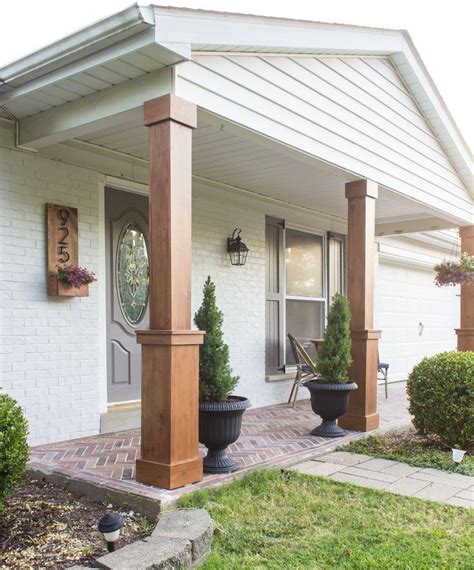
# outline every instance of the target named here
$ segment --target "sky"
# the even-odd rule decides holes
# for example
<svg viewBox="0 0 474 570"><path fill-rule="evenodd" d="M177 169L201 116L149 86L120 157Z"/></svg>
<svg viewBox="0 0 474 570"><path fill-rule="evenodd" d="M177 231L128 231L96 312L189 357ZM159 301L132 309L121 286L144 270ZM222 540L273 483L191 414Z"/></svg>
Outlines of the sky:
<svg viewBox="0 0 474 570"><path fill-rule="evenodd" d="M322 3L315 0L177 0L162 0L162 5L177 6L302 19L408 30L426 66L470 148L474 149L474 107L472 103L474 86L472 61L474 53L472 22L474 15L474 4L469 0L399 0L392 2L377 0L326 0ZM0 0L0 66L15 60L96 21L132 5L131 0ZM142 4L152 3L146 0Z"/></svg>

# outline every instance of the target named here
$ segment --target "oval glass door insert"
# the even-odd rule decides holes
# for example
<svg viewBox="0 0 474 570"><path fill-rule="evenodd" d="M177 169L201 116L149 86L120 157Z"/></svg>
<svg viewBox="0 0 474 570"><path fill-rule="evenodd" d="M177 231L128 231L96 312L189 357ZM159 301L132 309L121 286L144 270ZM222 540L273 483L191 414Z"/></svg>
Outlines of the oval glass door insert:
<svg viewBox="0 0 474 570"><path fill-rule="evenodd" d="M123 315L130 325L136 325L143 317L147 306L149 293L149 262L147 248L144 234L135 222L130 222L125 225L118 243L116 273L116 278L119 300Z"/></svg>

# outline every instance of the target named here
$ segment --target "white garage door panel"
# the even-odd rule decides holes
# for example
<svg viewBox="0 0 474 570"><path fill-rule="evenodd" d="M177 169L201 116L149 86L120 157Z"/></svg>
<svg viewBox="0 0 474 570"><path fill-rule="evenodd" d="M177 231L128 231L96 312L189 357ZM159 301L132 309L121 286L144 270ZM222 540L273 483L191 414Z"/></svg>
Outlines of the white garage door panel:
<svg viewBox="0 0 474 570"><path fill-rule="evenodd" d="M406 379L413 366L424 356L447 350L455 349L456 341L455 328L459 327L459 288L438 288L433 284L433 271L393 264L381 261L377 270L375 301L375 327L382 330L382 338L380 344L380 360L390 364L389 375L390 380ZM424 326L421 334L420 322Z"/></svg>

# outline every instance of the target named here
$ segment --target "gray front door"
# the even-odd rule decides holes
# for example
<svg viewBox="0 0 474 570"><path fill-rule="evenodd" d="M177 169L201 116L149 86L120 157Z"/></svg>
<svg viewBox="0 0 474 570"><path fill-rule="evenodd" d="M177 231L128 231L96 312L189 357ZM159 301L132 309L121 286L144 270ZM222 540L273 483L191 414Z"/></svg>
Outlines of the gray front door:
<svg viewBox="0 0 474 570"><path fill-rule="evenodd" d="M136 330L148 328L148 286L149 282L148 245L148 197L107 188L105 196L107 291L107 349L108 403L140 400L141 355L141 347L136 341Z"/></svg>

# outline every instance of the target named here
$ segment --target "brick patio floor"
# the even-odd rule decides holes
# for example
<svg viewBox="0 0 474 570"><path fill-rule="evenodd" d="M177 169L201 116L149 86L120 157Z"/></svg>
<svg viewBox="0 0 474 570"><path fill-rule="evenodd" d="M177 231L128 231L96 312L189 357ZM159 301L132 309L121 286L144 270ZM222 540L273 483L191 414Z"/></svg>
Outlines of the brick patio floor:
<svg viewBox="0 0 474 570"><path fill-rule="evenodd" d="M136 429L94 436L34 447L31 453L29 465L30 469L57 474L123 492L161 501L167 503L185 493L201 488L217 485L241 475L254 468L268 466L286 466L316 455L328 452L352 439L361 437L361 433L353 432L336 440L312 436L308 433L321 421L312 411L308 400L302 400L293 408L283 404L248 410L244 415L241 438L230 447L230 453L242 467L238 473L224 475L206 475L201 482L171 491L143 485L135 481L135 461L139 453L140 443L140 430ZM405 384L400 383L389 386L389 399L383 398L383 389L379 387L379 409L382 429L407 425L410 420L406 404Z"/></svg>

